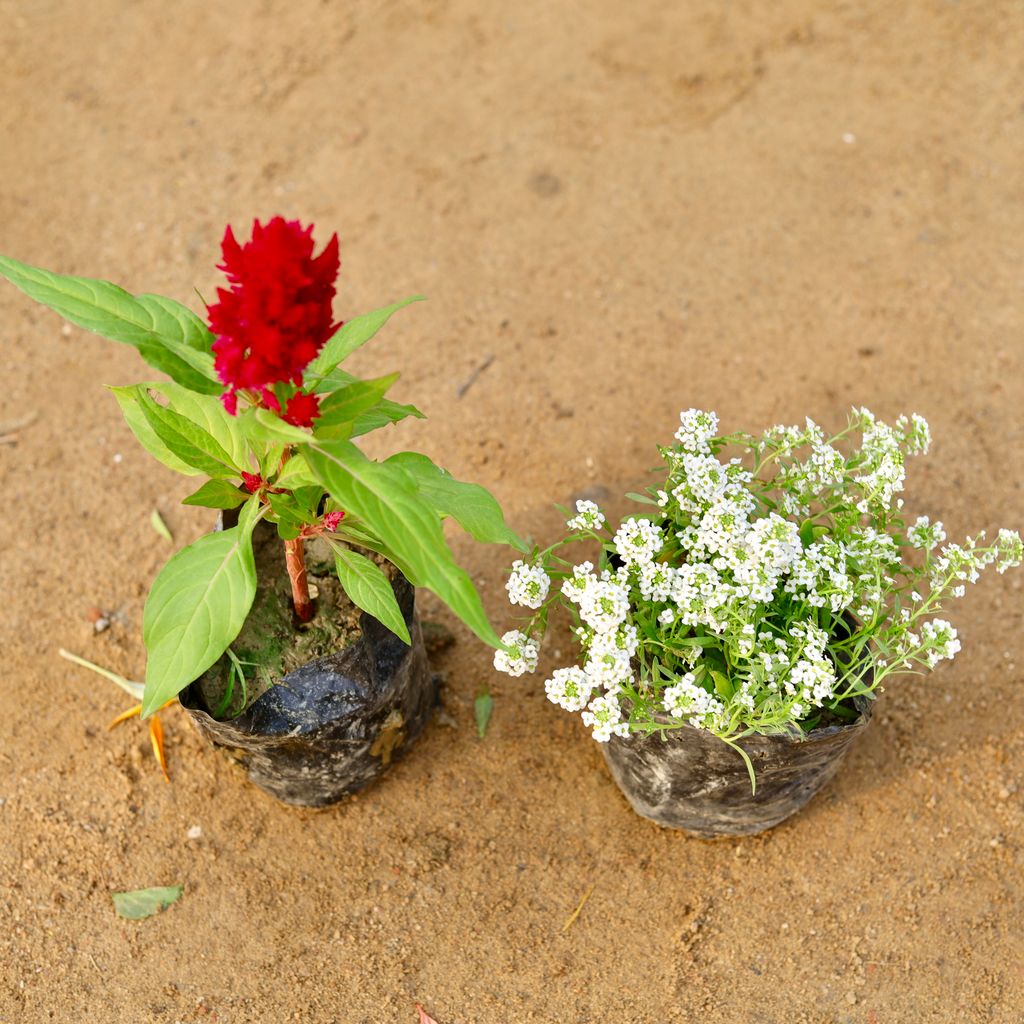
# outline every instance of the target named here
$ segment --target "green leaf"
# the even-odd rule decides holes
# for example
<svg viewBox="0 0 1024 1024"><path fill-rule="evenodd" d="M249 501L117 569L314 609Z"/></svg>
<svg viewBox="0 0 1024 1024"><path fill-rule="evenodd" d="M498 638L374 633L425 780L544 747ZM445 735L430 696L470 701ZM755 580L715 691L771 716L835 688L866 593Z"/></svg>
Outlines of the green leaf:
<svg viewBox="0 0 1024 1024"><path fill-rule="evenodd" d="M292 490L299 487L311 485L322 486L318 479L309 467L302 453L298 452L290 455L281 472L274 481L275 486Z"/></svg>
<svg viewBox="0 0 1024 1024"><path fill-rule="evenodd" d="M173 536L157 509L154 509L151 513L150 520L152 527L159 536L173 544Z"/></svg>
<svg viewBox="0 0 1024 1024"><path fill-rule="evenodd" d="M286 422L270 410L262 408L251 408L237 415L238 429L244 436L254 440L290 444L306 444L313 438L310 431Z"/></svg>
<svg viewBox="0 0 1024 1024"><path fill-rule="evenodd" d="M485 688L475 697L474 705L475 717L478 735L481 740L485 737L489 721L492 713L493 703L490 691Z"/></svg>
<svg viewBox="0 0 1024 1024"><path fill-rule="evenodd" d="M372 338L396 311L414 302L423 300L424 296L413 296L378 310L354 318L343 325L328 341L317 357L308 367L307 374L322 377L332 372L342 361Z"/></svg>
<svg viewBox="0 0 1024 1024"><path fill-rule="evenodd" d="M244 503L248 499L248 494L224 479L212 479L203 484L199 489L184 499L181 504L218 509L227 509L234 508Z"/></svg>
<svg viewBox="0 0 1024 1024"><path fill-rule="evenodd" d="M121 917L130 920L141 920L154 915L166 909L179 899L183 892L183 885L165 887L157 887L111 894L116 913Z"/></svg>
<svg viewBox="0 0 1024 1024"><path fill-rule="evenodd" d="M143 385L136 385L134 389L141 410L149 425L157 436L174 455L198 471L214 477L237 476L241 470L212 434L198 424L171 409L157 404Z"/></svg>
<svg viewBox="0 0 1024 1024"><path fill-rule="evenodd" d="M267 494L269 504L278 524L278 532L283 539L290 540L298 536L302 529L309 521L302 513L293 497L288 494Z"/></svg>
<svg viewBox="0 0 1024 1024"><path fill-rule="evenodd" d="M318 437L334 438L340 432L338 428L347 427L357 416L378 404L388 389L396 382L400 374L395 373L368 381L354 381L332 392L321 402L319 414L314 423L314 434ZM350 436L351 427L344 431L345 436Z"/></svg>
<svg viewBox="0 0 1024 1024"><path fill-rule="evenodd" d="M237 417L228 413L219 398L209 395L200 395L175 383L159 382L143 386L151 391L155 391L167 399L168 408L190 420L210 434L230 457L231 462L235 467L250 468L250 451L242 433L238 428Z"/></svg>
<svg viewBox="0 0 1024 1024"><path fill-rule="evenodd" d="M136 347L146 362L184 386L203 394L219 394L224 388L216 378L211 350L212 335L199 318L184 306L164 297L152 295L133 296L118 286L105 281L57 274L0 255L0 273L30 297L54 310L70 322L107 338Z"/></svg>
<svg viewBox="0 0 1024 1024"><path fill-rule="evenodd" d="M625 497L639 503L657 506L658 503L648 495L643 494L636 492L626 492Z"/></svg>
<svg viewBox="0 0 1024 1024"><path fill-rule="evenodd" d="M320 378L315 384L313 388L314 393L322 395L329 394L338 389L360 380L346 371L335 369Z"/></svg>
<svg viewBox="0 0 1024 1024"><path fill-rule="evenodd" d="M171 558L156 579L145 604L143 619L143 637L148 655L142 718L148 717L214 664L241 630L256 592L256 573L252 545L252 533L259 506L253 497L242 510L237 527L206 535Z"/></svg>
<svg viewBox="0 0 1024 1024"><path fill-rule="evenodd" d="M414 585L430 588L482 640L496 648L501 646L500 640L488 621L479 597L468 575L457 565L445 539L438 513L418 495L411 477L397 466L370 461L351 441L319 442L306 450L306 457L311 467L334 499L346 510L362 519L387 547L386 556L398 565Z"/></svg>
<svg viewBox="0 0 1024 1024"><path fill-rule="evenodd" d="M401 404L385 398L374 406L357 416L353 423L351 437L361 436L392 423L396 423L410 416L422 419L427 418L420 410L411 404Z"/></svg>
<svg viewBox="0 0 1024 1024"><path fill-rule="evenodd" d="M411 647L411 639L391 584L383 570L370 559L359 553L339 545L332 545L336 558L336 570L343 589L355 605L375 618Z"/></svg>
<svg viewBox="0 0 1024 1024"><path fill-rule="evenodd" d="M169 468L185 475L203 475L201 470L196 469L177 457L156 434L143 412L136 386L127 387L108 387L118 402L127 423L137 439L148 452Z"/></svg>
<svg viewBox="0 0 1024 1024"><path fill-rule="evenodd" d="M521 551L527 551L529 546L506 525L502 511L496 499L482 486L458 481L445 470L435 465L427 456L413 452L402 452L391 456L385 464L397 466L410 475L420 496L442 516L451 516L475 539L481 542L507 544Z"/></svg>
<svg viewBox="0 0 1024 1024"><path fill-rule="evenodd" d="M730 700L734 692L734 688L727 676L717 670L711 669L710 673L714 682L715 689L718 695L725 701Z"/></svg>

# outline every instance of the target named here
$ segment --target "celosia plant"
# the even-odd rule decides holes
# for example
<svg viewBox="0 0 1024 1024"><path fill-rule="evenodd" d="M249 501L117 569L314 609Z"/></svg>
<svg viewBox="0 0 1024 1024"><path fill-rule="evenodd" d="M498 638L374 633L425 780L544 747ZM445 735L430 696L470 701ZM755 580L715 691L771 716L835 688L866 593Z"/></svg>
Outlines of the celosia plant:
<svg viewBox="0 0 1024 1024"><path fill-rule="evenodd" d="M612 529L595 503L581 500L568 524L570 536L516 564L507 585L510 602L535 611L524 630L506 633L495 667L516 676L537 668L539 645L553 603L569 609L583 656L579 665L557 669L544 686L550 701L581 716L597 740L695 725L733 743L745 734L811 730L823 720L854 719L856 697L870 697L891 674L935 666L961 649L955 628L936 614L992 563L1000 573L1022 561L1020 534L1001 529L994 543L984 543L984 533L961 544L945 543L943 525L920 516L908 528L902 514L906 456L927 453L931 432L922 417L902 418L890 427L864 409L854 411L847 429L830 438L810 419L804 427L775 427L759 437L746 434L718 435L717 415L692 409L683 413L673 446L659 448L668 470L664 486L631 497L649 507ZM570 563L556 553L567 544L589 541L600 544L600 563Z"/></svg>
<svg viewBox="0 0 1024 1024"><path fill-rule="evenodd" d="M363 381L338 368L345 358L369 340L408 299L341 324L331 313L339 264L337 236L315 257L312 228L276 216L265 225L255 221L251 240L241 245L228 227L221 248L229 287L218 289L218 301L207 308L209 326L187 308L170 299L152 295L133 296L109 282L59 275L0 256L0 272L21 290L83 328L136 347L148 364L171 379L112 389L132 430L145 448L167 466L188 476L208 478L184 503L215 509L239 509L237 526L207 535L173 556L156 579L144 608L143 635L148 654L142 716L150 715L216 662L240 632L257 590L252 534L259 520L274 524L283 542L296 617L308 621L314 612L306 576L303 542L319 535L330 544L340 582L350 599L408 643L410 636L386 574L364 551L379 553L398 567L413 584L431 589L485 642L500 647L469 576L456 563L443 534L442 520L450 516L478 541L524 546L506 525L497 502L483 487L458 481L421 454L402 451L379 463L362 454L353 439L421 412L384 396L399 374Z"/></svg>

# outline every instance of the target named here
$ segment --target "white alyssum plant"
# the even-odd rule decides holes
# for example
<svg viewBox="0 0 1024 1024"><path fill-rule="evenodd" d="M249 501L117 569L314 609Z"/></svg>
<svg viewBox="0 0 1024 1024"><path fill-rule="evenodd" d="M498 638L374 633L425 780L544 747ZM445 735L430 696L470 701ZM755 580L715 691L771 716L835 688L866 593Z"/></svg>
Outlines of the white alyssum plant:
<svg viewBox="0 0 1024 1024"><path fill-rule="evenodd" d="M580 664L555 670L544 689L551 702L581 716L596 740L694 725L731 742L748 733L808 732L821 722L857 718L854 697L871 697L890 674L931 668L961 650L956 629L936 614L992 564L1001 573L1022 562L1022 541L1017 531L1001 530L990 544L984 534L948 545L942 523L921 515L908 527L902 516L906 458L928 452L929 424L917 414L886 425L866 409L854 409L846 429L831 437L809 418L803 426L775 426L759 436L742 433L720 436L716 413L690 409L681 414L674 445L659 448L667 468L665 484L633 497L646 508L612 528L595 503L581 500L568 522L569 536L515 564L507 586L510 602L535 612L523 629L503 636L507 650L495 654L495 667L516 676L536 670L540 641L554 603L570 611L581 653ZM568 562L557 553L569 543L598 542L600 562Z"/></svg>

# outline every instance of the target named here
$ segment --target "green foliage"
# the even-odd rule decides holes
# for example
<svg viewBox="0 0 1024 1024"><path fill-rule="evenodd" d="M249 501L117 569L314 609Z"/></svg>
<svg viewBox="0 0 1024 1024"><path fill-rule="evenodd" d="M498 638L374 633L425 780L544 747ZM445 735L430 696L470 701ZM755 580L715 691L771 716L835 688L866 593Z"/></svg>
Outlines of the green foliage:
<svg viewBox="0 0 1024 1024"><path fill-rule="evenodd" d="M525 552L529 547L506 524L499 504L487 490L479 485L459 481L445 470L435 465L427 456L413 452L402 452L388 458L385 464L399 467L413 480L420 496L443 517L452 516L464 530L479 542L506 544Z"/></svg>
<svg viewBox="0 0 1024 1024"><path fill-rule="evenodd" d="M27 295L58 313L72 323L110 339L135 346L147 363L195 392L217 395L222 389L213 371L213 358L210 351L212 338L207 328L195 314L172 300L152 295L133 296L120 287L105 281L57 274L0 255L0 273Z"/></svg>
<svg viewBox="0 0 1024 1024"><path fill-rule="evenodd" d="M477 731L480 740L485 737L493 708L492 696L487 688L483 688L476 697L474 703L474 708Z"/></svg>
<svg viewBox="0 0 1024 1024"><path fill-rule="evenodd" d="M166 909L179 899L183 892L183 885L164 887L156 887L111 894L116 913L122 918L130 920L141 920L152 916Z"/></svg>
<svg viewBox="0 0 1024 1024"><path fill-rule="evenodd" d="M423 296L414 296L378 310L354 318L343 325L328 341L318 356L309 366L308 373L311 377L323 377L329 374L346 358L372 338L396 311L414 302L423 300Z"/></svg>
<svg viewBox="0 0 1024 1024"><path fill-rule="evenodd" d="M411 638L390 582L380 567L364 555L340 545L334 545L337 574L344 590L355 605L377 619L407 644L411 645Z"/></svg>
<svg viewBox="0 0 1024 1024"><path fill-rule="evenodd" d="M315 423L315 434L318 438L351 437L353 421L361 414L378 405L386 392L398 379L399 374L394 373L386 376L367 381L354 381L338 388L321 401L320 414Z"/></svg>
<svg viewBox="0 0 1024 1024"><path fill-rule="evenodd" d="M412 480L400 467L371 461L348 440L316 443L305 453L308 462L332 497L343 508L356 515L369 526L385 545L388 555L413 584L430 588L479 638L498 648L502 644L487 619L478 595L468 575L457 565L445 539L437 512L419 496Z"/></svg>
<svg viewBox="0 0 1024 1024"><path fill-rule="evenodd" d="M156 578L145 605L142 634L149 656L141 717L148 717L218 660L241 629L256 592L256 574L252 545L252 533L259 506L255 497L247 503L235 528L209 534L174 555Z"/></svg>
<svg viewBox="0 0 1024 1024"><path fill-rule="evenodd" d="M248 495L238 487L223 479L210 479L197 490L183 500L183 504L223 510L237 507L247 501Z"/></svg>

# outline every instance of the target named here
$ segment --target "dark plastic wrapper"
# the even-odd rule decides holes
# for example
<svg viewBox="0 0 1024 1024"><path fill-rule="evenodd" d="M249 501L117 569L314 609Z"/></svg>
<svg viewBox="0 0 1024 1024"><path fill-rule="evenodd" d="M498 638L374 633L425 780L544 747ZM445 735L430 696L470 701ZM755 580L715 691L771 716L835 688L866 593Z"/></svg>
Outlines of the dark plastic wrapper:
<svg viewBox="0 0 1024 1024"><path fill-rule="evenodd" d="M346 649L310 662L284 676L280 682L261 695L240 716L224 721L215 720L204 707L197 685L191 684L179 697L199 731L242 766L254 784L285 803L306 806L326 806L371 783L417 738L430 718L437 701L437 681L431 674L415 610L415 590L400 573L392 584L413 642L411 648L378 621L365 613L360 616L361 637Z"/></svg>
<svg viewBox="0 0 1024 1024"><path fill-rule="evenodd" d="M872 701L859 697L854 703L860 715L852 722L816 728L801 739L787 735L752 735L736 741L751 759L756 777L756 792L752 792L750 776L740 753L711 733L688 725L649 736L612 737L604 746L604 755L614 779L637 813L664 826L682 830L701 839L755 834L770 829L801 809L836 773L848 749L869 723Z"/></svg>

